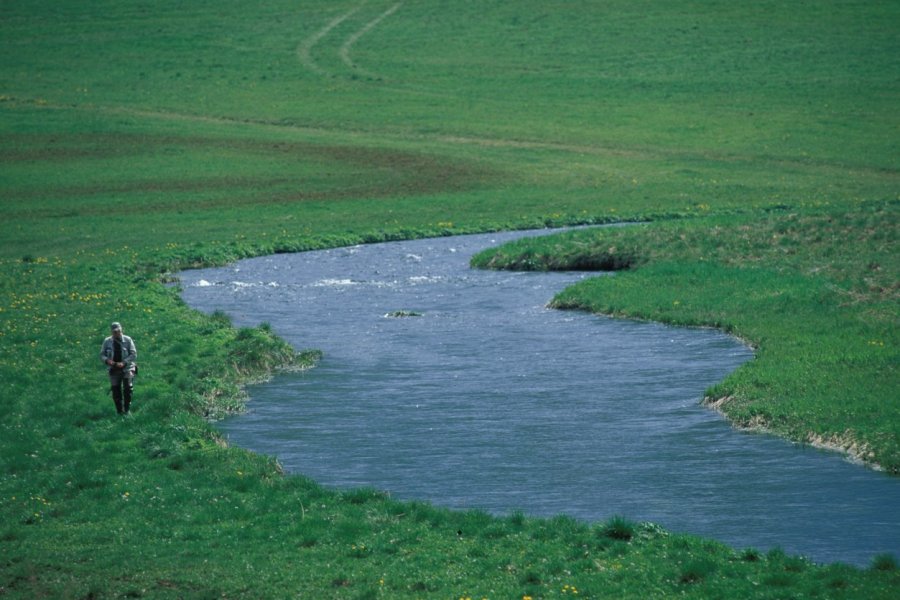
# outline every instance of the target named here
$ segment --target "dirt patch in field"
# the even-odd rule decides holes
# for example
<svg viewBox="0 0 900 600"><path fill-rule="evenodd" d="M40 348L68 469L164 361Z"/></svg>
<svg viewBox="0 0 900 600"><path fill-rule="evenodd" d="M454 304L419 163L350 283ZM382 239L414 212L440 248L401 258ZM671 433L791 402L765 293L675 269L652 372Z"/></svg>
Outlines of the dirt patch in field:
<svg viewBox="0 0 900 600"><path fill-rule="evenodd" d="M287 178L276 179L231 177L207 178L172 180L136 180L128 182L46 188L9 193L9 197L16 200L41 200L55 198L63 199L113 195L118 196L136 193L172 193L211 192L232 189L265 189L289 182Z"/></svg>
<svg viewBox="0 0 900 600"><path fill-rule="evenodd" d="M139 135L94 133L88 134L39 134L8 133L0 135L0 163L37 162L51 161L56 162L89 159L103 159L136 154L143 150L142 146L135 142L145 138Z"/></svg>
<svg viewBox="0 0 900 600"><path fill-rule="evenodd" d="M32 216L65 216L105 214L134 210L134 205L128 203L128 196L139 194L141 210L158 212L185 210L184 201L167 197L173 193L193 193L199 197L189 205L193 209L259 204L287 203L314 200L370 199L458 191L500 177L499 173L476 164L408 151L360 146L324 145L301 141L281 142L248 139L186 136L96 133L67 135L0 134L0 162L15 163L28 162L59 163L60 168L102 169L90 162L116 158L186 154L185 160L197 160L198 153L219 153L236 165L244 157L271 157L273 165L270 174L237 175L233 173L219 177L166 177L165 173L148 173L140 180L102 182L74 185L48 185L24 190L6 189L6 200L23 205L5 213ZM298 172L309 172L311 167L325 173L326 182L311 187ZM79 200L60 206L24 206L25 201ZM122 203L97 205L89 199L111 195L122 197ZM327 181L329 165L351 167L349 172L335 169L333 184ZM292 163L304 167L292 170Z"/></svg>

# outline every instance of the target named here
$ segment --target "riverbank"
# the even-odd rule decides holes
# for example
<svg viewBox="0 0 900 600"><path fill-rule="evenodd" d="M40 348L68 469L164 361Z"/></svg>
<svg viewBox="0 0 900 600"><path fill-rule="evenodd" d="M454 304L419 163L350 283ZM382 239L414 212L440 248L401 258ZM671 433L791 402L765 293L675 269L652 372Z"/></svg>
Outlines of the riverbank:
<svg viewBox="0 0 900 600"><path fill-rule="evenodd" d="M861 443L850 435L841 436L833 435L829 438L818 434L809 433L803 443L819 449L844 455L851 462L878 471L884 471L883 466L874 461L875 454L871 448ZM717 398L707 397L703 398L702 404L727 418L729 414L721 407L734 398L728 396ZM767 427L761 418L758 423L745 425L734 425L738 429L754 433L776 434Z"/></svg>
<svg viewBox="0 0 900 600"><path fill-rule="evenodd" d="M624 229L575 232L539 240L527 240L475 256L474 265L500 268L563 269L616 260L630 266L617 277L592 279L559 294L551 305L682 325L715 327L750 341L758 357L706 392L712 406L740 428L772 432L798 442L834 448L894 474L900 471L900 444L895 417L900 410L893 392L897 389L897 284L900 266L895 259L898 204L878 203L853 207L797 208L750 221L737 216Z"/></svg>

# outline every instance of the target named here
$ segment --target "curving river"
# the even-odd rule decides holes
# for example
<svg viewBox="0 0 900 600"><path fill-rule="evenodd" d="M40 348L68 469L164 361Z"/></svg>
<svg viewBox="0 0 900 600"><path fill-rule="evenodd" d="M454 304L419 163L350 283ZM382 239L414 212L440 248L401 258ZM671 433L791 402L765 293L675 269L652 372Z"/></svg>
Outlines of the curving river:
<svg viewBox="0 0 900 600"><path fill-rule="evenodd" d="M622 514L633 520L657 522L668 529L716 538L737 548L782 549L818 561L867 565L876 553L900 553L900 480L851 464L839 456L771 437L734 431L719 415L698 405L704 391L753 355L735 339L711 330L677 328L546 309L545 304L562 288L593 273L519 273L470 270L467 262L477 250L537 232L513 232L380 244L251 259L228 267L182 272L183 296L188 305L206 312L223 309L238 327L265 323L298 348L316 347L326 353L318 367L308 372L282 375L251 390L250 412L220 423L233 444L278 457L285 468L339 489L367 486L389 491L394 498L426 500L443 506L548 516L562 513L591 522Z"/></svg>

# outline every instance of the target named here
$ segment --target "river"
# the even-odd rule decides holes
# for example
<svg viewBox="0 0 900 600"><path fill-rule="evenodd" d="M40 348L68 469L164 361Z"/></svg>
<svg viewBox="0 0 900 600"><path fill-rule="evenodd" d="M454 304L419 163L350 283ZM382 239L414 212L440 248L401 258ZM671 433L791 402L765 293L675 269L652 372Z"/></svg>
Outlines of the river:
<svg viewBox="0 0 900 600"><path fill-rule="evenodd" d="M452 508L477 508L504 515L516 510L539 516L563 514L591 522L617 515L723 541L736 548L780 549L821 562L844 562L864 566L879 552L900 553L900 481L851 463L838 455L768 436L733 430L717 413L698 405L704 391L753 356L741 342L718 331L670 327L545 308L555 293L592 273L522 273L470 270L468 259L481 249L536 232L510 232L369 245L250 259L222 268L182 272L183 297L190 306L206 312L224 310L238 327L266 323L298 349L315 348L325 351L321 364L309 372L284 374L251 389L249 411L219 424L233 444L276 457L289 472L302 473L327 486L343 489L366 486L388 491L394 498L424 500Z"/></svg>

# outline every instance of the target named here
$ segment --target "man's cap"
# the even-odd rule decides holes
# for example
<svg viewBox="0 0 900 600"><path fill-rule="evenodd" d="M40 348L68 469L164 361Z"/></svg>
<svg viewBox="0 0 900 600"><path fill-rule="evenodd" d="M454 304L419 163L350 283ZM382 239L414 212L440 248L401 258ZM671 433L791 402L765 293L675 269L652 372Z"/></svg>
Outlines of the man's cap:
<svg viewBox="0 0 900 600"><path fill-rule="evenodd" d="M111 330L115 331L117 330L121 330L122 328L120 323L118 322L113 322L111 325Z"/></svg>

